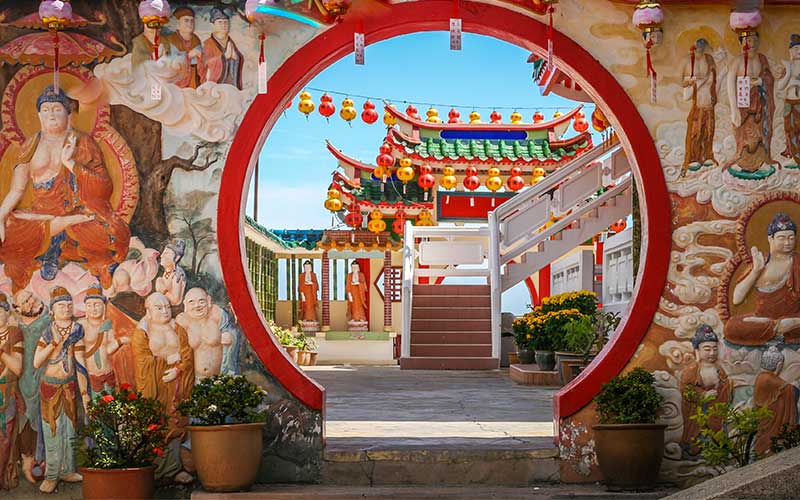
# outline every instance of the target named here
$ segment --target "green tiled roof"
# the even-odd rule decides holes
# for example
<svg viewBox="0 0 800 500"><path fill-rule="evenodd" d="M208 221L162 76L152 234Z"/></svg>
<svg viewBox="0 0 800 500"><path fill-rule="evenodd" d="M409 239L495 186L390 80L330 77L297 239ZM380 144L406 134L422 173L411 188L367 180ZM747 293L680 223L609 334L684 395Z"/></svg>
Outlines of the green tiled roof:
<svg viewBox="0 0 800 500"><path fill-rule="evenodd" d="M312 250L316 248L316 244L322 236L322 230L269 230L257 222L252 217L245 215L246 223L255 230L273 241L287 249L302 248Z"/></svg>
<svg viewBox="0 0 800 500"><path fill-rule="evenodd" d="M518 141L520 140L508 141L503 140L493 141L488 139L482 140L449 140L428 138L415 145L401 143L407 154L416 154L423 158L432 158L439 161L462 158L469 160L477 159L481 161L493 160L498 162L503 160L533 162L557 161L574 156L577 149L588 147L588 140L567 148L560 147L554 150L550 149L548 141L544 140Z"/></svg>
<svg viewBox="0 0 800 500"><path fill-rule="evenodd" d="M403 195L403 184L399 181L387 180L383 191L381 191L381 182L368 177L361 179L361 187L350 192L359 200L366 200L375 204L386 202L390 204L401 203L409 204L424 202L424 191L417 183L416 179L408 182L406 186L406 193ZM431 195L429 194L429 202L432 200Z"/></svg>

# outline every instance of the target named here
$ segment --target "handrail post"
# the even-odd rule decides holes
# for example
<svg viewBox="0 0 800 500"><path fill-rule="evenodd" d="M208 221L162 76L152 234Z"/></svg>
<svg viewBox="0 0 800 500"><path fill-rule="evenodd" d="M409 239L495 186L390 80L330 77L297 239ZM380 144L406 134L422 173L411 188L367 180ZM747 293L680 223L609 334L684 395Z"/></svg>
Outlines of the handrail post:
<svg viewBox="0 0 800 500"><path fill-rule="evenodd" d="M401 358L407 358L411 356L411 328L412 300L414 277L415 261L415 252L414 231L413 226L410 221L407 221L404 228L403 253L403 269L402 294L402 318L401 341Z"/></svg>
<svg viewBox="0 0 800 500"><path fill-rule="evenodd" d="M488 264L489 268L491 307L491 328L492 350L492 358L496 359L500 359L501 330L501 297L500 260L500 245L499 224L493 211L488 213L489 240Z"/></svg>

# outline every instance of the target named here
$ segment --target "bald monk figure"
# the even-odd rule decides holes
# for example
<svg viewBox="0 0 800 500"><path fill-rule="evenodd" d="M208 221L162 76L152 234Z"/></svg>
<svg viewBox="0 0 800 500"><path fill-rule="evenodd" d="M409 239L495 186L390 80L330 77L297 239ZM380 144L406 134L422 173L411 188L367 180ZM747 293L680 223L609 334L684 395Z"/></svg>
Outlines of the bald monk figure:
<svg viewBox="0 0 800 500"><path fill-rule="evenodd" d="M185 310L177 316L176 323L187 332L189 342L194 354L195 384L204 378L220 374L223 370L224 360L224 351L234 343L235 339L233 333L229 331L223 331L224 317L224 311L218 306L214 304L205 290L201 288L192 288L186 294L183 302Z"/></svg>

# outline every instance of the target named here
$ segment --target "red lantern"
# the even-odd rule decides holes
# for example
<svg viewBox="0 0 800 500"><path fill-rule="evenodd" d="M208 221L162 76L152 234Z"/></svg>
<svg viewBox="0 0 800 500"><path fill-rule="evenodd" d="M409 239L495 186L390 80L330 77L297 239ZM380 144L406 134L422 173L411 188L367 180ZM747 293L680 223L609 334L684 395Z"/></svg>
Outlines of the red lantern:
<svg viewBox="0 0 800 500"><path fill-rule="evenodd" d="M406 114L411 118L419 120L420 118L419 114L418 113L418 109L414 106L410 104L406 109Z"/></svg>
<svg viewBox="0 0 800 500"><path fill-rule="evenodd" d="M465 177L463 181L464 187L470 191L474 191L479 188L481 184L479 178L476 173L478 173L477 168L469 166L465 170ZM470 206L474 206L474 197L470 197Z"/></svg>
<svg viewBox="0 0 800 500"><path fill-rule="evenodd" d="M361 213L356 211L351 211L345 217L345 222L347 225L356 229L361 227L363 222L363 217ZM351 207L351 210L355 209Z"/></svg>
<svg viewBox="0 0 800 500"><path fill-rule="evenodd" d="M379 116L375 108L375 104L368 100L363 104L363 111L361 117L364 122L368 124L373 124L378 120Z"/></svg>
<svg viewBox="0 0 800 500"><path fill-rule="evenodd" d="M319 113L327 119L335 113L336 109L332 98L329 94L325 93L320 97L320 104L318 108Z"/></svg>
<svg viewBox="0 0 800 500"><path fill-rule="evenodd" d="M404 231L404 228L406 220L406 214L401 210L396 213L395 218L392 224L392 231L399 235L403 235Z"/></svg>
<svg viewBox="0 0 800 500"><path fill-rule="evenodd" d="M625 219L620 219L608 228L615 232L613 233L619 233L625 230L627 226L627 223Z"/></svg>
<svg viewBox="0 0 800 500"><path fill-rule="evenodd" d="M533 118L534 123L539 123L543 122L545 117L544 116L542 113L537 111L538 112L534 113Z"/></svg>
<svg viewBox="0 0 800 500"><path fill-rule="evenodd" d="M377 156L376 161L377 165L384 168L388 168L394 165L395 161L394 157L391 155L382 153Z"/></svg>
<svg viewBox="0 0 800 500"><path fill-rule="evenodd" d="M381 154L391 154L392 152L392 146L388 143L384 142L380 147L379 150Z"/></svg>
<svg viewBox="0 0 800 500"><path fill-rule="evenodd" d="M579 111L575 113L574 117L577 119L585 118L585 114L583 111L579 110Z"/></svg>
<svg viewBox="0 0 800 500"><path fill-rule="evenodd" d="M503 123L502 122L502 116L499 112L495 110L490 115L490 123L495 124Z"/></svg>
<svg viewBox="0 0 800 500"><path fill-rule="evenodd" d="M587 131L589 127L589 123L584 117L582 118L576 118L573 124L573 127L576 132L582 133Z"/></svg>
<svg viewBox="0 0 800 500"><path fill-rule="evenodd" d="M418 184L420 188L424 189L424 201L427 202L429 190L433 188L436 183L436 179L430 172L426 173L422 173L422 167L420 167L420 174L418 178ZM430 169L430 167L424 164L423 167L426 166Z"/></svg>
<svg viewBox="0 0 800 500"><path fill-rule="evenodd" d="M522 176L522 170L518 167L513 167L510 171L510 176L507 181L507 187L511 192L516 192L520 190L525 186L525 182Z"/></svg>
<svg viewBox="0 0 800 500"><path fill-rule="evenodd" d="M459 111L454 108L453 108L449 111L448 115L448 119L449 117L448 123L463 123L461 119L460 120L460 115Z"/></svg>

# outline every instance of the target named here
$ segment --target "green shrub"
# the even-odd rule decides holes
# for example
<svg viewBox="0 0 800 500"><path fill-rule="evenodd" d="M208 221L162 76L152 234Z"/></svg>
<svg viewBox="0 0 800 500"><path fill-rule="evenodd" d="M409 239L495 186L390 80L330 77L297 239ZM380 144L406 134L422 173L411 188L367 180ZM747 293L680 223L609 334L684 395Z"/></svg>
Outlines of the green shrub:
<svg viewBox="0 0 800 500"><path fill-rule="evenodd" d="M164 414L163 407L158 400L142 397L140 393L131 391L129 384L122 384L119 391L103 391L96 400L88 403L88 424L79 431L74 441L78 462L81 466L105 469L132 468L146 467L152 465L158 456L162 455L166 440L166 428L168 417Z"/></svg>
<svg viewBox="0 0 800 500"><path fill-rule="evenodd" d="M658 393L653 385L655 378L651 373L641 368L636 368L626 375L613 377L608 383L602 385L602 391L593 399L597 404L597 410L601 424L648 424L656 422L658 412L663 400L662 396Z"/></svg>
<svg viewBox="0 0 800 500"><path fill-rule="evenodd" d="M756 454L753 446L760 424L772 416L772 412L767 407L737 408L728 403L713 403L714 396L701 396L694 387L687 385L684 390L684 398L696 407L696 413L689 418L698 424L701 433L694 440L707 464L723 474L730 465L744 466L754 461ZM712 422L723 422L718 431L712 428Z"/></svg>
<svg viewBox="0 0 800 500"><path fill-rule="evenodd" d="M265 415L261 408L267 393L255 384L240 375L218 375L204 378L194 387L191 398L180 403L178 409L183 415L190 418L193 425L216 425L258 422L265 420Z"/></svg>
<svg viewBox="0 0 800 500"><path fill-rule="evenodd" d="M570 322L564 326L564 343L566 351L582 355L584 364L586 364L592 352L599 352L606 344L611 334L617 327L621 319L619 313L598 310L592 315L583 315L579 318Z"/></svg>
<svg viewBox="0 0 800 500"><path fill-rule="evenodd" d="M581 313L576 309L559 310L543 313L537 309L524 315L516 320L513 325L515 338L518 348L543 351L553 351L565 348L564 329L566 325L583 317Z"/></svg>
<svg viewBox="0 0 800 500"><path fill-rule="evenodd" d="M559 294L542 299L542 304L535 309L540 309L541 313L545 313L562 310L576 309L582 314L590 316L594 314L597 308L597 298L596 293L584 290L570 292Z"/></svg>

